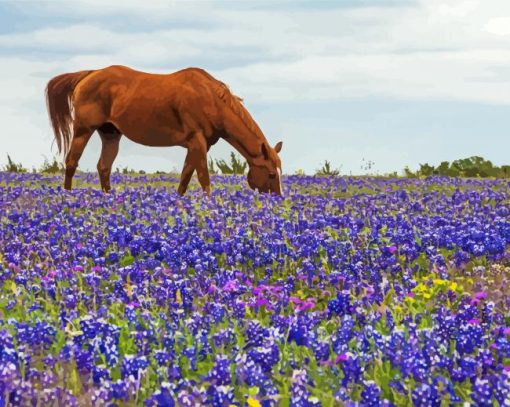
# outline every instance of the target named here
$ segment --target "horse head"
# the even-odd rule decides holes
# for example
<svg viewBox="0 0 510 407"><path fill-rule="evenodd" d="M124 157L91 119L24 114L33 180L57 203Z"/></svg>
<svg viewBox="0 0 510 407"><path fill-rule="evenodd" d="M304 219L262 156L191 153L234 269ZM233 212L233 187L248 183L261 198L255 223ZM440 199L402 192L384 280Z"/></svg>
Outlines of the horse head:
<svg viewBox="0 0 510 407"><path fill-rule="evenodd" d="M278 142L274 148L265 143L261 143L261 153L260 157L252 162L247 175L248 183L251 188L260 192L269 193L275 193L279 195L283 195L283 190L281 180L282 175L281 170L281 161L278 155L282 147L282 142Z"/></svg>

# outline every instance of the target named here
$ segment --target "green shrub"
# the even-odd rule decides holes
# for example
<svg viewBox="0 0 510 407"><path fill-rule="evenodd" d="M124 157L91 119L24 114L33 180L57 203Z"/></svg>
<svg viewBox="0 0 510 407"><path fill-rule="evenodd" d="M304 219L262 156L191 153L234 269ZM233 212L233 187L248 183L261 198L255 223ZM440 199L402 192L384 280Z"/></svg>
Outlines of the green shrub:
<svg viewBox="0 0 510 407"><path fill-rule="evenodd" d="M3 167L3 170L9 172L22 173L27 172L27 169L23 167L21 163L15 163L7 153L8 164Z"/></svg>

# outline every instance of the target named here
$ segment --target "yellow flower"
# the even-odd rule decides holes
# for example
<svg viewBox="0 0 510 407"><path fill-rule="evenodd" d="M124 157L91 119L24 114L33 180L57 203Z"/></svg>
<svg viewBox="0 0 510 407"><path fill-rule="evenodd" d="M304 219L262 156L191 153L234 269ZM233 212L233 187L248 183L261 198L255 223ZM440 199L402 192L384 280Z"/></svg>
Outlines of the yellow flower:
<svg viewBox="0 0 510 407"><path fill-rule="evenodd" d="M434 279L433 282L434 285L441 286L446 286L448 282L447 280L438 279Z"/></svg>
<svg viewBox="0 0 510 407"><path fill-rule="evenodd" d="M247 399L247 403L249 407L261 407L261 403L258 400L251 397Z"/></svg>
<svg viewBox="0 0 510 407"><path fill-rule="evenodd" d="M457 290L458 286L457 282L452 282L449 287L450 289L450 290L454 291Z"/></svg>
<svg viewBox="0 0 510 407"><path fill-rule="evenodd" d="M420 283L421 284L419 284L411 290L413 291L411 292L415 292L418 293L423 291L427 289L425 287L424 285Z"/></svg>

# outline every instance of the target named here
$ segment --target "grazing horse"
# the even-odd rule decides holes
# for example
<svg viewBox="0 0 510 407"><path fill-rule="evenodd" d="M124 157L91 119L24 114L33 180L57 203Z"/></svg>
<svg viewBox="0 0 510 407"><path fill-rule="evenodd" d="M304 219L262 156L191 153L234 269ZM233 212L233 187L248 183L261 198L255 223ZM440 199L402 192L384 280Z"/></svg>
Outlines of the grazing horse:
<svg viewBox="0 0 510 407"><path fill-rule="evenodd" d="M93 132L97 130L102 141L101 155L97 167L103 192L109 192L111 168L118 152L120 137L124 135L134 142L148 146L181 146L188 149L178 188L180 196L185 193L193 173L196 169L201 188L210 195L210 181L207 163L207 152L221 137L232 145L249 163L248 180L250 188L282 195L281 176L281 162L278 155L282 146L281 142L271 147L260 129L243 105L241 99L233 94L225 84L200 68L187 68L171 74L154 74L137 71L123 66L111 66L103 69L83 71L59 75L50 80L46 89L46 102L59 152L66 156L64 189L71 189L73 178L80 158Z"/></svg>

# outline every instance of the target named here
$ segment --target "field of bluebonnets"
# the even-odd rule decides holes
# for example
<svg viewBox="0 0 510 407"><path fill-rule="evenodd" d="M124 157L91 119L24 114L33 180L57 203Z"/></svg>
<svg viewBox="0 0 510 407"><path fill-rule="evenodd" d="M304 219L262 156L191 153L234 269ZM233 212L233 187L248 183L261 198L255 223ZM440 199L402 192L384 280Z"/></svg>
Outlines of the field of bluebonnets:
<svg viewBox="0 0 510 407"><path fill-rule="evenodd" d="M175 193L176 176L111 176L115 191L108 196L99 191L96 174L79 174L72 192L61 191L62 176L0 173L0 405L80 405L284 406L389 405L439 406L472 403L482 406L510 405L510 181L502 180L430 178L416 179L285 177L285 198L257 194L247 188L245 177L213 177L213 193L209 200L196 188L182 198Z"/></svg>

